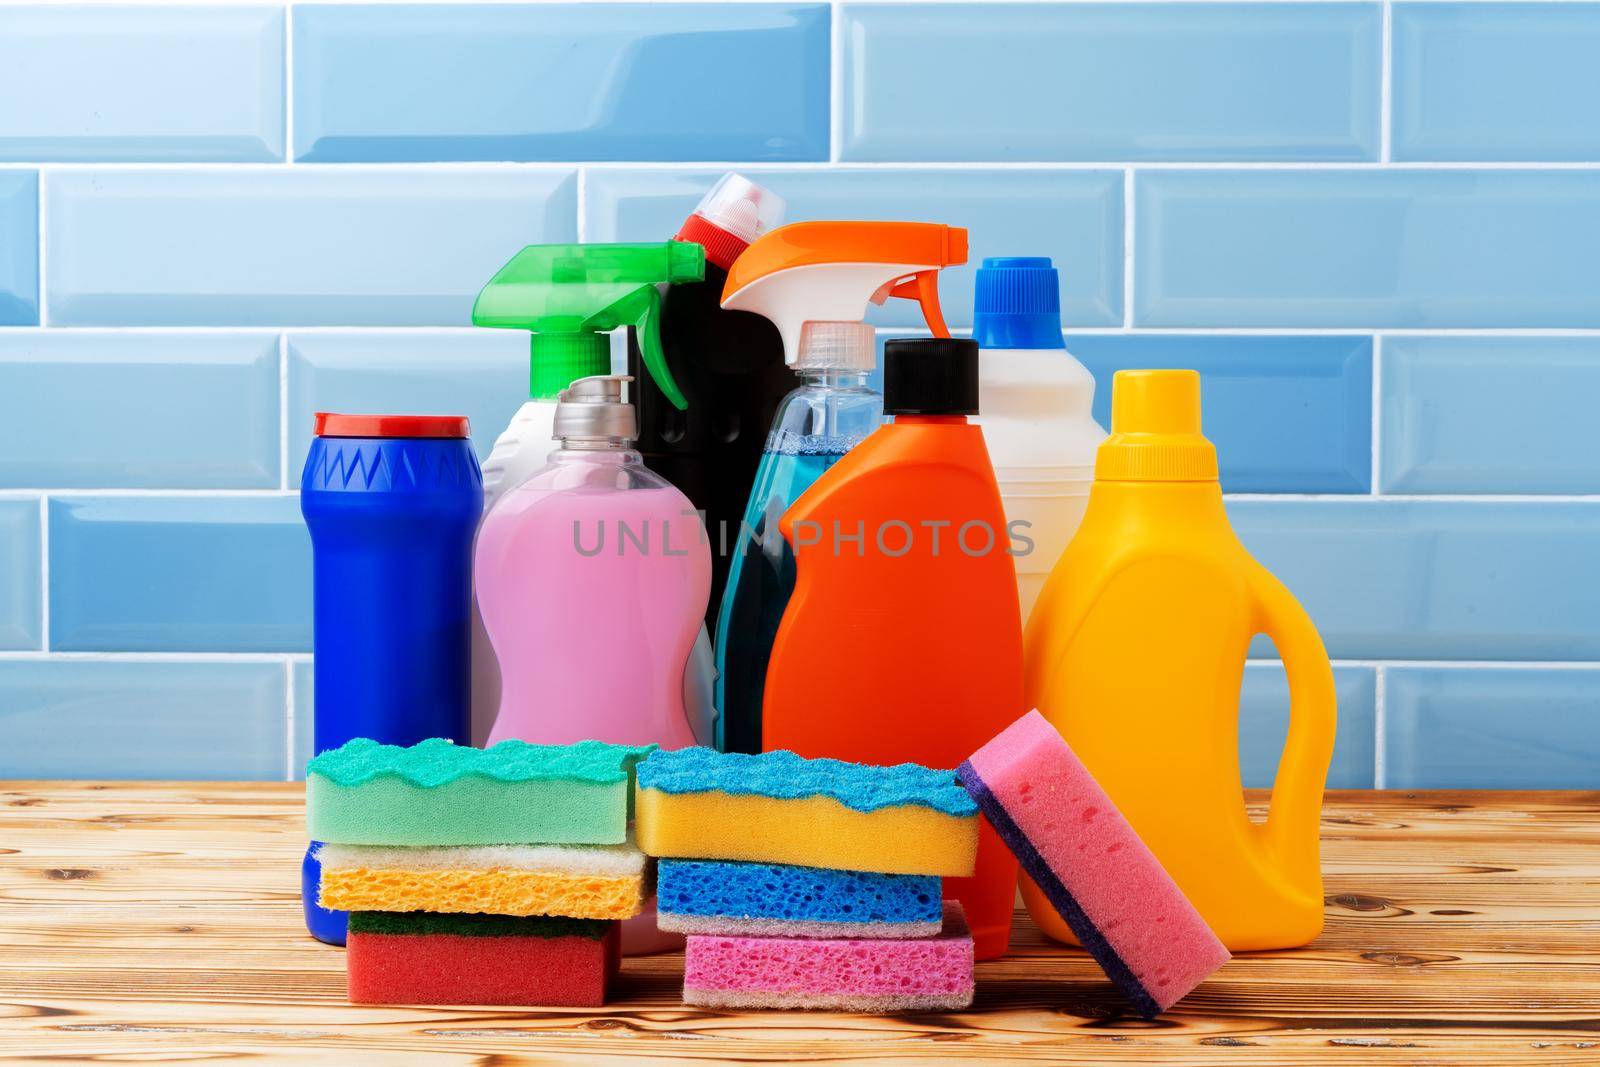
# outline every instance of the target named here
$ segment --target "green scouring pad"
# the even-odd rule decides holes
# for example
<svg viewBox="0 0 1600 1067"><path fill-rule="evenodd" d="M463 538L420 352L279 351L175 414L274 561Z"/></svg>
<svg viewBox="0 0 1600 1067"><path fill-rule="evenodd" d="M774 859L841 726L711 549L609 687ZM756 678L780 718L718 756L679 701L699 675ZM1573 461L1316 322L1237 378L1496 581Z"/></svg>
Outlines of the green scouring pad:
<svg viewBox="0 0 1600 1067"><path fill-rule="evenodd" d="M563 916L531 916L521 917L472 913L444 914L421 912L357 912L350 913L349 930L353 932L419 936L445 934L461 936L500 937L516 936L553 938L560 937L581 937L600 940L608 934L614 923L607 921L572 918Z"/></svg>
<svg viewBox="0 0 1600 1067"><path fill-rule="evenodd" d="M504 844L618 844L626 841L634 765L657 747L614 745L592 740L554 747L507 739L486 750L462 746L435 737L405 749L361 737L311 759L307 767L307 821L310 838L330 844L444 846Z"/></svg>

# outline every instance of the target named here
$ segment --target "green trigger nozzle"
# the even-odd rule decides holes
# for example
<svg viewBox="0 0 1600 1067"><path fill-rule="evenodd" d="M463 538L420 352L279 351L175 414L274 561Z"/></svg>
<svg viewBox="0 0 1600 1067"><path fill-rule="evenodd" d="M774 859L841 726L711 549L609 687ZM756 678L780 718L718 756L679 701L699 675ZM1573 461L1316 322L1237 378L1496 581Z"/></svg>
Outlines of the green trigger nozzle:
<svg viewBox="0 0 1600 1067"><path fill-rule="evenodd" d="M688 404L667 365L660 336L661 284L697 281L704 277L704 248L686 241L639 243L529 245L516 254L481 290L473 306L472 321L477 326L530 330L530 397L552 398L578 378L610 373L608 332L623 326L634 326L646 368L663 393L680 410Z"/></svg>

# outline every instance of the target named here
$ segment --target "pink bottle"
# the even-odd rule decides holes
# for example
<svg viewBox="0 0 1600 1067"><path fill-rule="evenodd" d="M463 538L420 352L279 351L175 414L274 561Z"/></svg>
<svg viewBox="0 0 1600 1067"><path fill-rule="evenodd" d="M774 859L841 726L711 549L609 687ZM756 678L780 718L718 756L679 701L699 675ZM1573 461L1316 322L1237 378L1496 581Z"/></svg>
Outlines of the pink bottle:
<svg viewBox="0 0 1600 1067"><path fill-rule="evenodd" d="M685 673L710 596L711 558L702 523L685 494L645 467L633 444L637 435L636 410L622 398L623 376L597 376L575 380L559 397L553 431L560 444L545 466L503 497L481 524L476 542L474 578L478 603L501 673L500 703L488 743L514 738L536 743L567 743L590 738L625 744L656 743L669 750L696 744L684 699ZM623 924L623 952L636 956L681 947L682 937L657 930L653 900L642 915Z"/></svg>
<svg viewBox="0 0 1600 1067"><path fill-rule="evenodd" d="M505 496L483 522L477 538L474 573L482 615L502 672L502 692L489 743L512 738L538 743L567 743L588 738L623 744L657 743L668 750L696 744L684 703L684 674L709 597L711 562L700 519L683 493L647 468L632 445L637 432L634 410L622 397L623 376L581 378L561 393L553 430L560 443L547 465Z"/></svg>

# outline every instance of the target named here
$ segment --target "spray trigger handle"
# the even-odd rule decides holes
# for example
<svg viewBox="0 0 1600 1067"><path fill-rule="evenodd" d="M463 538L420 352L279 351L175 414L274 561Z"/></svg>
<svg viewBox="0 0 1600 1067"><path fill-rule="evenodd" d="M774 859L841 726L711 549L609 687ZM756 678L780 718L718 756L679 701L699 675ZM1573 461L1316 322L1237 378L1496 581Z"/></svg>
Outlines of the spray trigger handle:
<svg viewBox="0 0 1600 1067"><path fill-rule="evenodd" d="M950 335L942 313L938 293L938 269L928 269L897 279L874 295L873 303L881 305L889 296L917 301L934 337L948 338Z"/></svg>
<svg viewBox="0 0 1600 1067"><path fill-rule="evenodd" d="M688 409L687 400L673 377L666 359L660 333L662 299L659 289L650 285L637 294L641 307L634 323L639 347L649 374L669 401L680 410Z"/></svg>
<svg viewBox="0 0 1600 1067"><path fill-rule="evenodd" d="M749 245L729 269L721 303L724 308L759 313L777 325L789 364L796 362L802 328L806 322L861 322L871 305L884 303L891 296L917 301L931 333L940 338L950 337L936 289L940 269L967 262L967 230L942 224L889 221L819 221L790 224L765 234Z"/></svg>

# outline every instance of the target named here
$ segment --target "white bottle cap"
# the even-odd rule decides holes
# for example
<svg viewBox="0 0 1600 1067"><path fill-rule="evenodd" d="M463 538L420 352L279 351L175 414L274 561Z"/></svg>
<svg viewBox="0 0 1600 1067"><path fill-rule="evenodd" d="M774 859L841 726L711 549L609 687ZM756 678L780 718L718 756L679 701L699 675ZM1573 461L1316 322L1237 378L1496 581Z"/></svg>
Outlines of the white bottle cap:
<svg viewBox="0 0 1600 1067"><path fill-rule="evenodd" d="M787 205L782 197L736 173L730 172L722 177L703 197L694 213L738 237L748 244L781 224Z"/></svg>
<svg viewBox="0 0 1600 1067"><path fill-rule="evenodd" d="M795 365L798 369L826 369L870 371L876 363L876 340L874 327L860 322L832 321L813 321L802 324L798 355Z"/></svg>

